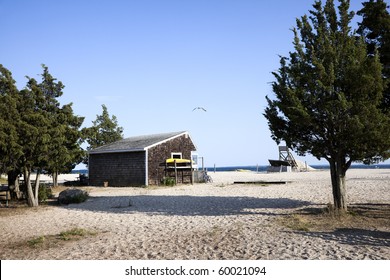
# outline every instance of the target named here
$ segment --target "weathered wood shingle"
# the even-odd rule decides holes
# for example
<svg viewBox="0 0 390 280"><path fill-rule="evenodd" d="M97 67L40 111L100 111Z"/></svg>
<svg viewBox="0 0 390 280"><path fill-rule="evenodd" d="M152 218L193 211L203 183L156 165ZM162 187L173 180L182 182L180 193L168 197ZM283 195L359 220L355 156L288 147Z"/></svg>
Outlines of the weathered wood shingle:
<svg viewBox="0 0 390 280"><path fill-rule="evenodd" d="M187 133L188 132L183 131L179 132L176 132L148 135L132 137L117 141L94 149L89 152L91 154L108 153L113 152L117 153L118 152L126 152L143 151L148 148L173 138Z"/></svg>

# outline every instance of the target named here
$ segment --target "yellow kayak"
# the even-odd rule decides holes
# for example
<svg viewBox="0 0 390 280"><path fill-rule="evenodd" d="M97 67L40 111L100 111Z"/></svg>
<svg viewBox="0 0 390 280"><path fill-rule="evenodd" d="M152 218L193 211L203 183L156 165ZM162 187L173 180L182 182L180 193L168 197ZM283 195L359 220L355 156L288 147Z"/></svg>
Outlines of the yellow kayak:
<svg viewBox="0 0 390 280"><path fill-rule="evenodd" d="M166 163L174 163L176 160L176 163L189 163L192 161L185 159L180 159L170 158L166 160Z"/></svg>

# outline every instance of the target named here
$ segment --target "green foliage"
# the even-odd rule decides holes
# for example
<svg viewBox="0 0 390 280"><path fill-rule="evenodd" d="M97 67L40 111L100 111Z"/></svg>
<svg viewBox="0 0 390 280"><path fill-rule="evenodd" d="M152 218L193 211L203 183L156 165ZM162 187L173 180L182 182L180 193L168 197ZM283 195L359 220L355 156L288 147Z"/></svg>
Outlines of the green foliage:
<svg viewBox="0 0 390 280"><path fill-rule="evenodd" d="M45 111L49 124L47 130L50 137L50 147L47 151L45 162L45 169L51 173L54 174L70 172L76 164L80 163L84 154L81 146L81 138L82 134L80 128L85 118L74 115L71 103L61 107L57 99L59 97L63 95L63 90L64 86L61 81L57 81L49 72L47 67L43 65L42 81L37 85L44 99L42 107Z"/></svg>
<svg viewBox="0 0 390 280"><path fill-rule="evenodd" d="M373 56L378 50L380 59L383 66L382 73L387 82L387 87L384 92L383 109L386 110L390 110L390 88L389 84L390 80L390 14L388 10L388 6L384 0L371 0L363 3L363 8L356 13L363 17L362 21L359 25L358 33L364 37L368 47L368 53Z"/></svg>
<svg viewBox="0 0 390 280"><path fill-rule="evenodd" d="M276 98L274 101L267 97L268 105L264 114L269 123L273 139L279 142L283 140L300 154L310 153L319 158L331 159L338 155L348 158L348 162L361 161L369 157L384 153L389 147L389 116L382 113L379 107L383 99L383 82L381 74L381 66L377 55L371 58L367 55L365 42L352 33L348 25L352 17L348 10L348 1L341 1L340 10L340 20L337 19L332 1L328 1L323 9L318 1L314 6L315 10L311 12L310 21L307 15L297 20L297 27L294 31L295 36L294 45L295 51L290 53L290 58L282 57L280 71L274 73L276 80L272 85Z"/></svg>
<svg viewBox="0 0 390 280"><path fill-rule="evenodd" d="M64 240L65 241L71 240L73 238L78 237L82 237L87 235L88 233L88 231L84 229L80 228L73 228L73 229L66 231L61 232L59 235L60 239Z"/></svg>
<svg viewBox="0 0 390 280"><path fill-rule="evenodd" d="M118 126L118 122L115 115L110 116L107 107L104 105L102 105L102 114L97 116L95 121L93 121L93 126L84 129L83 132L85 139L88 144L87 150L91 150L104 145L123 139L123 127ZM88 157L85 157L83 162L88 165Z"/></svg>
<svg viewBox="0 0 390 280"><path fill-rule="evenodd" d="M27 246L34 248L43 248L48 249L50 248L63 246L66 242L70 242L79 240L84 237L92 236L96 236L98 233L81 228L74 228L69 230L60 232L59 234L54 235L50 235L40 236L27 241Z"/></svg>
<svg viewBox="0 0 390 280"><path fill-rule="evenodd" d="M35 247L40 246L45 242L46 238L44 236L40 236L40 237L35 238L27 241L27 244L31 247Z"/></svg>
<svg viewBox="0 0 390 280"><path fill-rule="evenodd" d="M84 155L84 152L81 146L82 133L80 129L84 119L83 117L75 116L70 103L60 108L57 108L55 116L53 119L53 124L50 129L51 141L52 148L49 152L49 158L47 171L51 173L69 173L75 166L75 165L81 162Z"/></svg>
<svg viewBox="0 0 390 280"><path fill-rule="evenodd" d="M176 183L175 178L169 177L164 177L162 180L162 184L165 186L174 186Z"/></svg>
<svg viewBox="0 0 390 280"><path fill-rule="evenodd" d="M28 78L27 86L24 90L20 91L23 101L20 105L21 120L20 125L20 135L23 135L21 146L23 147L23 156L21 159L21 166L27 178L32 170L36 170L38 174L44 169L54 172L59 172L61 168L73 163L74 157L74 151L68 149L71 141L73 145L77 145L79 139L74 139L68 132L78 131L81 122L78 127L71 123L64 116L64 112L69 112L70 105L65 105L64 108L60 108L60 104L57 98L63 95L62 89L65 87L49 74L47 67L43 65L42 81L39 84L34 78ZM39 201L37 190L33 193L27 180L27 186L28 202L30 206L37 206Z"/></svg>
<svg viewBox="0 0 390 280"><path fill-rule="evenodd" d="M50 199L54 197L53 193L51 188L43 184L41 184L38 191L38 198L39 202L44 203L46 203L48 199Z"/></svg>
<svg viewBox="0 0 390 280"><path fill-rule="evenodd" d="M18 110L18 104L20 101L15 81L12 77L12 73L5 68L0 63L0 173L6 173L9 171L17 168L19 163L18 159L22 156L22 148L19 143L18 124L20 117Z"/></svg>
<svg viewBox="0 0 390 280"><path fill-rule="evenodd" d="M390 115L382 110L384 83L382 76L382 68L378 54L368 55L365 41L350 29L350 22L354 14L349 11L349 1L341 0L337 13L332 0L328 0L324 6L317 0L313 6L314 10L310 11L311 16L304 16L297 20L297 28L293 30L294 34L293 50L288 57L281 57L279 72L274 72L275 80L271 85L276 99L266 97L268 104L264 114L268 122L272 137L278 143L285 141L287 145L301 155L309 153L320 159L325 158L330 164L335 207L346 209L344 181L345 173L354 161L373 162L379 157L387 158L390 147Z"/></svg>
<svg viewBox="0 0 390 280"><path fill-rule="evenodd" d="M57 175L60 172L69 172L76 164L80 162L84 154L81 148L81 133L80 128L84 118L73 115L72 104L67 104L61 107L58 98L62 96L64 85L53 77L46 66L42 65L43 71L40 82L27 76L27 86L22 90L17 90L15 83L10 72L0 64L0 172L9 172L17 174L24 172L25 178L29 178L33 170L39 174L43 169ZM37 206L39 201L39 189L33 191L30 181L26 180L28 202L30 206Z"/></svg>

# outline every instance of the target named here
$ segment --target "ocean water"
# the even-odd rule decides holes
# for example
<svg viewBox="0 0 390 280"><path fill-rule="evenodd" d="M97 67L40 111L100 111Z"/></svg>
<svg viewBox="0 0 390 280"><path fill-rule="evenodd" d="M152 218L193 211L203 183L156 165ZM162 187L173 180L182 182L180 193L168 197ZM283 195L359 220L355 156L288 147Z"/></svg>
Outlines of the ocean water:
<svg viewBox="0 0 390 280"><path fill-rule="evenodd" d="M215 170L216 172L221 171L228 171L245 170L261 172L266 172L268 167L267 165L263 165L255 166L252 165L248 166L242 166L216 167L208 167L207 170L209 171L213 171ZM352 169L390 169L390 164L386 164L368 165L359 164L357 165L353 165L349 168ZM329 169L329 165L309 165L314 168L322 170L325 169Z"/></svg>
<svg viewBox="0 0 390 280"><path fill-rule="evenodd" d="M88 169L80 169L76 170L72 170L72 172L70 173L75 174L79 174L88 175Z"/></svg>
<svg viewBox="0 0 390 280"><path fill-rule="evenodd" d="M266 172L268 167L267 165L250 165L246 166L235 166L217 167L219 166L213 167L207 167L206 169L213 172L230 171L245 170L257 172ZM390 164L379 164L371 165L355 164L350 167L350 169L390 169ZM323 170L329 169L329 165L309 165L312 167L316 169ZM79 174L83 174L87 175L89 170L85 169L80 169L82 170L73 170L72 173Z"/></svg>

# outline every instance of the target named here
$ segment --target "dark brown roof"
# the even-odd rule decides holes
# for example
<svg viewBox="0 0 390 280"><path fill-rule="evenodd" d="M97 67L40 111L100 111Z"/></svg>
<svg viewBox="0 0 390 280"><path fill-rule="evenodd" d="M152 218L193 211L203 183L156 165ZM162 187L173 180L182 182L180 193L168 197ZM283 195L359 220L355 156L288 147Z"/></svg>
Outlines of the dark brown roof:
<svg viewBox="0 0 390 280"><path fill-rule="evenodd" d="M185 130L180 132L162 133L158 134L138 136L123 139L97 148L88 152L91 154L110 153L123 152L127 152L144 151L149 148L164 142L173 138L175 138L184 134L189 134Z"/></svg>

